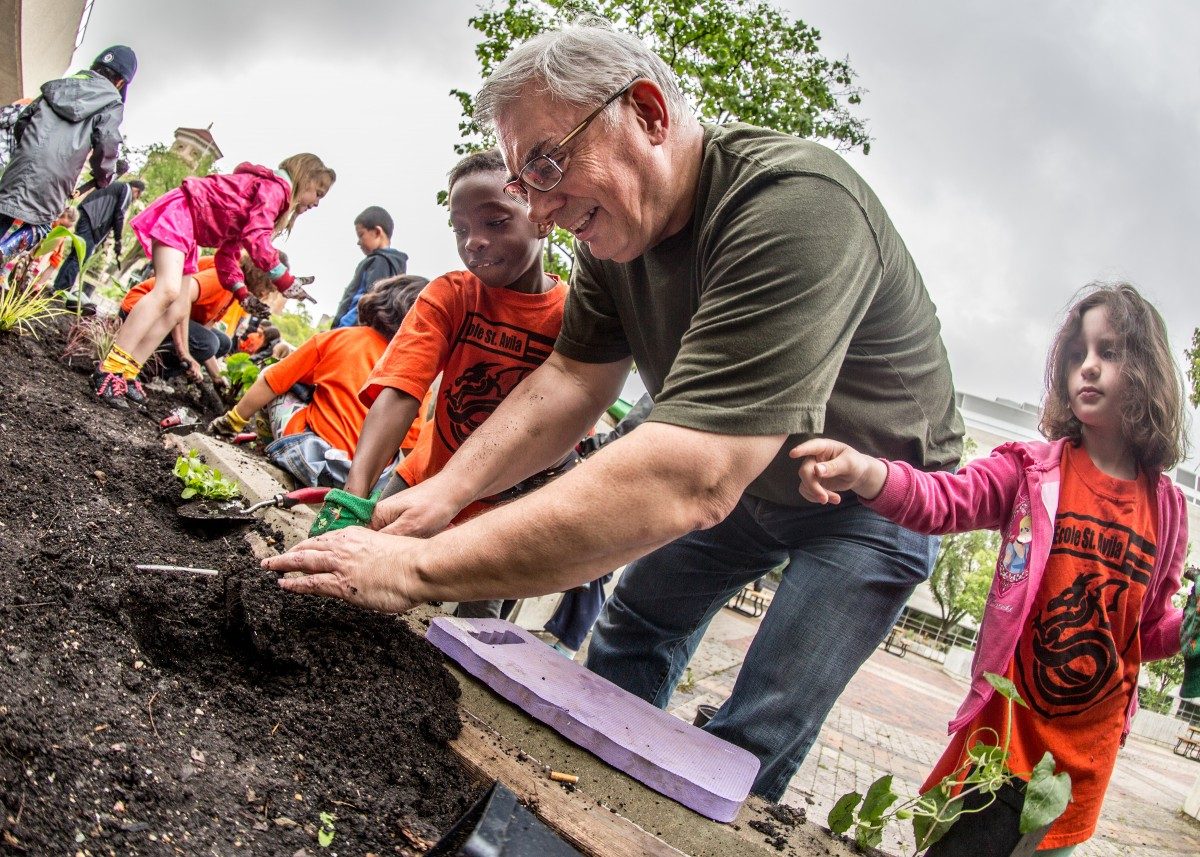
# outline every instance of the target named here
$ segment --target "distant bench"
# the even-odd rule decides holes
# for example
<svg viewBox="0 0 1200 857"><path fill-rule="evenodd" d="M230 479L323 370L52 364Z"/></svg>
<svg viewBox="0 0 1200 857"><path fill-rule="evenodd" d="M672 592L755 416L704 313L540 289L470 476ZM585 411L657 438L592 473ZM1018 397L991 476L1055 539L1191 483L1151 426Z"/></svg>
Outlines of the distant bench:
<svg viewBox="0 0 1200 857"><path fill-rule="evenodd" d="M1191 759L1200 760L1200 727L1194 726L1189 726L1187 733L1183 734L1178 737L1176 745L1174 749L1174 753Z"/></svg>
<svg viewBox="0 0 1200 857"><path fill-rule="evenodd" d="M905 657L908 652L908 643L901 638L898 630L894 627L884 642L884 650L899 657Z"/></svg>

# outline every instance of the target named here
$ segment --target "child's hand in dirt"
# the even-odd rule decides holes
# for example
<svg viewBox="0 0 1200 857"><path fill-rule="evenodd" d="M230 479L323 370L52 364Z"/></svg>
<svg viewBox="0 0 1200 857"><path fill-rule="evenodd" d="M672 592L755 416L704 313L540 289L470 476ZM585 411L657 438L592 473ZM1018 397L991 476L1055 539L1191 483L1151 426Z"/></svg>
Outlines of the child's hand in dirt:
<svg viewBox="0 0 1200 857"><path fill-rule="evenodd" d="M436 534L445 529L462 508L448 498L435 477L378 502L375 507L370 523L371 528L390 534L425 538Z"/></svg>
<svg viewBox="0 0 1200 857"><path fill-rule="evenodd" d="M280 577L278 584L290 592L338 598L354 605L386 613L403 613L426 600L416 596L414 553L426 544L424 540L385 535L356 525L302 541L284 554L264 559L261 566L276 573L302 572L304 576Z"/></svg>
<svg viewBox="0 0 1200 857"><path fill-rule="evenodd" d="M201 364L189 356L186 362L186 374L189 380L197 384L203 383L204 373Z"/></svg>
<svg viewBox="0 0 1200 857"><path fill-rule="evenodd" d="M369 527L376 504L376 497L363 498L341 489L333 489L326 495L324 503L309 531L309 536L314 537L348 527L356 526Z"/></svg>
<svg viewBox="0 0 1200 857"><path fill-rule="evenodd" d="M790 450L789 457L802 460L799 469L800 484L799 491L809 501L820 504L837 504L841 502L840 491L853 491L864 499L874 499L881 492L887 473L887 467L881 460L861 453L841 442L823 438L814 438Z"/></svg>

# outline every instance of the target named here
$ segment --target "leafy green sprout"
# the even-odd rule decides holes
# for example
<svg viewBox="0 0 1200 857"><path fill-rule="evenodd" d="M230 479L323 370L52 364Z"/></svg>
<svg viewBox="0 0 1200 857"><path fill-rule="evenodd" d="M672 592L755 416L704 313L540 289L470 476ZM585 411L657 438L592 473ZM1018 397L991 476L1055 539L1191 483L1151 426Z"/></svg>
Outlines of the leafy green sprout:
<svg viewBox="0 0 1200 857"><path fill-rule="evenodd" d="M929 847L942 838L960 816L989 808L1000 788L1019 776L1007 766L1014 708L1017 704L1028 707L1010 680L992 673L985 673L985 678L1008 702L1003 746L998 746L999 737L993 729L980 730L971 736L967 758L963 764L926 793L896 804L900 797L892 789L892 775L886 775L875 781L864 796L857 792L848 793L839 799L828 815L828 825L834 834L844 834L853 827L855 842L864 849L877 847L881 843L885 826L892 821L911 820L918 852ZM1026 834L1047 826L1061 815L1070 800L1071 788L1069 773L1055 773L1054 757L1048 751L1030 773L1019 824L1020 833ZM990 800L977 809L964 810L964 799L975 792L990 796ZM983 737L990 737L998 743L984 743Z"/></svg>
<svg viewBox="0 0 1200 857"><path fill-rule="evenodd" d="M190 499L194 497L222 501L232 500L240 496L241 491L236 482L226 478L216 469L204 463L196 450L191 450L186 454L178 457L172 472L185 484L181 495L182 499Z"/></svg>
<svg viewBox="0 0 1200 857"><path fill-rule="evenodd" d="M324 811L319 814L321 825L317 835L318 844L323 848L329 847L333 842L335 835L335 824L337 816L333 813Z"/></svg>
<svg viewBox="0 0 1200 857"><path fill-rule="evenodd" d="M228 380L234 394L239 397L249 389L257 379L261 368L254 363L249 355L243 352L238 352L226 358L222 373Z"/></svg>

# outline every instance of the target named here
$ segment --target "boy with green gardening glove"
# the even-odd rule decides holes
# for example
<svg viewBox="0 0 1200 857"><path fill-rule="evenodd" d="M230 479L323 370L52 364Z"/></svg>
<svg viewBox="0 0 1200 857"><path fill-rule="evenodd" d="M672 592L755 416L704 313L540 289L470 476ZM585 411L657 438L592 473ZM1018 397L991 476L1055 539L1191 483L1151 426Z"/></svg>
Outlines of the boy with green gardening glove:
<svg viewBox="0 0 1200 857"><path fill-rule="evenodd" d="M438 473L465 440L528 374L549 357L560 328L567 287L559 278L542 270L543 244L549 226L532 223L525 208L505 191L509 173L498 150L467 155L449 175L450 218L460 256L468 270L447 273L428 284L363 387L359 398L370 405L343 491L331 492L310 536L355 523L369 524L376 502L383 513L391 496ZM432 419L379 498L368 497L381 473L396 453L405 430L437 376L442 375ZM506 499L544 483L547 477L574 463L574 457L532 477L505 494L466 506L453 521L459 523ZM502 601L459 604L457 616L500 617ZM395 513L375 515L382 521L393 521Z"/></svg>

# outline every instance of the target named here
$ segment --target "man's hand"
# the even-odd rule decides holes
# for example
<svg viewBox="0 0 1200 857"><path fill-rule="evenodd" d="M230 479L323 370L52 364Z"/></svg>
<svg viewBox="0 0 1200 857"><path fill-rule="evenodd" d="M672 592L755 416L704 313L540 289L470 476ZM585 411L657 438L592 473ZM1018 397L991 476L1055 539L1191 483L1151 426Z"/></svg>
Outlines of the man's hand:
<svg viewBox="0 0 1200 857"><path fill-rule="evenodd" d="M387 613L404 613L421 603L414 595L412 563L413 553L423 545L421 540L389 536L359 527L351 527L300 542L286 553L262 560L262 567L278 573L303 572L304 577L282 577L277 583L290 592L338 598L360 607Z"/></svg>
<svg viewBox="0 0 1200 857"><path fill-rule="evenodd" d="M434 535L445 529L462 508L456 504L446 501L445 492L437 488L435 479L413 486L377 503L370 521L371 528L388 534L424 538Z"/></svg>
<svg viewBox="0 0 1200 857"><path fill-rule="evenodd" d="M805 442L792 449L788 455L794 459L802 459L799 470L800 484L799 491L809 501L820 504L837 504L841 502L840 491L853 491L866 500L874 499L881 491L887 475L886 465L878 459L865 455L838 441L821 438L817 438Z"/></svg>

